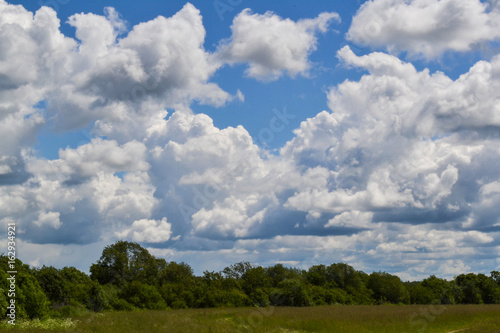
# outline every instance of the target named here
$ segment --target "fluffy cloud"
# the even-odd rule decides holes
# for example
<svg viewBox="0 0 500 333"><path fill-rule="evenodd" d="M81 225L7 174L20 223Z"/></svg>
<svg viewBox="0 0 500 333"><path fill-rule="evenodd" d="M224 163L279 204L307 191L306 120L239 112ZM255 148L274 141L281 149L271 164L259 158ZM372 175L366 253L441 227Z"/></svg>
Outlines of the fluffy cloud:
<svg viewBox="0 0 500 333"><path fill-rule="evenodd" d="M269 81L278 79L285 73L294 78L298 74L306 75L310 65L308 57L316 48L317 40L315 32L326 32L329 24L332 20L341 21L338 13L322 13L317 18L300 20L296 22L289 19L284 19L270 12L263 14L253 14L248 8L236 16L231 27L232 36L229 40L222 42L219 48L220 58L231 63L248 63L247 75L260 80Z"/></svg>
<svg viewBox="0 0 500 333"><path fill-rule="evenodd" d="M0 89L10 91L10 98L2 101L9 101L15 98L26 97L21 95L22 89L41 89L43 85L53 82L58 73L64 68L65 58L76 45L76 43L59 32L60 22L53 10L44 6L37 11L35 15L22 7L0 2L0 41L1 45L0 70L2 81ZM28 64L31 70L26 70ZM28 96L29 101L34 97Z"/></svg>
<svg viewBox="0 0 500 333"><path fill-rule="evenodd" d="M77 149L67 149L60 151L60 160L65 166L81 176L88 176L97 174L98 171L110 171L114 172L127 171L145 171L150 167L145 160L146 150L147 149L145 145L136 141L130 141L120 147L116 142L111 140L93 139L91 143L79 146Z"/></svg>
<svg viewBox="0 0 500 333"><path fill-rule="evenodd" d="M60 217L60 213L58 212L50 212L46 213L42 212L41 214L40 212L39 218L38 220L34 222L34 224L40 227L46 225L58 230L61 225Z"/></svg>
<svg viewBox="0 0 500 333"><path fill-rule="evenodd" d="M37 131L43 126L45 120L39 109L32 107L42 100L46 92L51 89L65 62L65 58L77 43L66 37L59 32L59 21L54 11L47 8L42 8L34 15L20 6L14 6L2 1L0 5L0 130L2 137L0 144L0 170L2 174L9 174L15 178L22 166L21 151L26 148L31 147L35 140Z"/></svg>
<svg viewBox="0 0 500 333"><path fill-rule="evenodd" d="M106 140L99 138L94 138L89 143L81 145L75 149L68 148L59 151L59 159L51 160L39 159L31 157L26 157L29 162L25 169L32 174L44 174L55 179L62 179L67 180L69 176L75 179L95 176L100 172L105 173L146 171L150 168L146 158L147 147L144 144L133 140L122 145L113 140Z"/></svg>
<svg viewBox="0 0 500 333"><path fill-rule="evenodd" d="M318 237L314 252L310 250L311 240L296 240L320 263L330 255L368 270L377 269L371 262L395 263L389 270L405 278L422 278L434 270L448 277L469 270L489 269L497 265L487 258L494 252L492 245L498 243L497 232L489 233L498 221L498 170L491 168L500 158L497 133L499 126L497 117L498 85L498 56L490 62L479 61L455 81L439 72L430 75L429 70L417 71L412 65L387 54L373 53L359 58L347 47L339 51L338 56L346 66L361 67L369 72L358 81L346 81L329 91L328 98L331 112L324 111L305 121L295 131L295 137L281 149L281 156L305 167L316 165L329 169L331 173L322 187L304 186L287 199L285 205L288 209L306 212L309 219L323 221L325 228L334 230L369 229L349 236L331 236L326 244ZM279 253L289 253L284 258L298 257L291 245L282 245ZM482 263L472 264L473 258L482 258Z"/></svg>
<svg viewBox="0 0 500 333"><path fill-rule="evenodd" d="M59 159L51 160L40 159L28 154L23 156L28 179L21 184L0 187L0 202L3 208L1 216L19 221L24 232L25 239L34 242L57 242L84 243L113 237L113 230L130 224L137 219L149 218L158 201L154 197L154 188L147 173L149 165L145 160L145 147L134 140L120 147L113 141L95 139L90 143L77 148L61 150ZM58 229L58 233L50 232L51 228ZM38 228L29 228L33 224Z"/></svg>
<svg viewBox="0 0 500 333"><path fill-rule="evenodd" d="M372 212L347 211L340 214L329 220L325 227L354 227L361 228L370 227L373 216Z"/></svg>
<svg viewBox="0 0 500 333"><path fill-rule="evenodd" d="M262 158L260 148L254 144L250 134L242 127L220 129L216 128L209 117L203 114L195 115L177 111L167 120L162 128L163 137L169 140L162 146L158 145L152 151L152 171L157 179L158 193L163 193L162 201L171 209L165 214L178 214L168 220L176 226L185 226L192 223L192 234L220 238L248 235L251 229L261 222L266 211L276 204L276 193L285 188L279 178L294 169L269 156L268 160ZM167 203L176 203L172 207Z"/></svg>
<svg viewBox="0 0 500 333"><path fill-rule="evenodd" d="M124 239L129 239L136 242L141 242L154 243L165 242L169 240L171 235L171 225L168 223L166 218L164 218L160 221L144 219L138 220L133 222L130 228L124 230L116 233L117 237Z"/></svg>
<svg viewBox="0 0 500 333"><path fill-rule="evenodd" d="M440 72L431 75L427 70L419 72L411 65L387 54L375 53L360 57L356 55L346 46L337 55L347 66L359 66L368 70L371 74L363 76L358 82L347 81L330 91L328 98L332 113L324 112L303 122L295 132L296 137L282 148L281 155L302 164L324 166L336 171L329 182L329 187L304 189L287 200L287 207L304 211L315 216L323 212L337 214L351 210L366 211L389 208L399 211L405 207L421 210L434 210L440 207L445 210L467 209L469 192L461 190L467 184L477 187L468 175L470 168L480 168L474 161L482 158L487 151L497 157L499 153L490 151L496 143L495 139L470 140L471 136L483 136L493 127L499 127L496 102L500 96L495 88L499 83L497 72L498 57L491 62L479 62L457 80L453 81Z"/></svg>
<svg viewBox="0 0 500 333"><path fill-rule="evenodd" d="M8 88L10 95L13 91L20 97L30 96L29 107L45 99L50 117L59 131L83 127L95 121L94 132L124 141L131 136L138 137L145 136L150 123L150 118L165 108L185 106L195 100L205 104L220 106L236 97L231 96L209 80L220 66L204 48L205 31L200 13L193 5L187 4L176 14L168 19L162 16L136 26L126 34L125 24L113 8L106 8L104 16L93 14L74 14L67 22L76 29L76 40L65 37L59 31L59 21L53 9L43 7L34 15L21 7L2 3L0 10L5 11L2 15L0 41L9 51L0 58L0 73L4 90ZM25 71L26 66L31 66L33 70ZM38 118L32 116L30 123Z"/></svg>
<svg viewBox="0 0 500 333"><path fill-rule="evenodd" d="M63 257L65 248L72 254L95 242L99 248L120 238L154 245L153 252L175 260L185 260L199 269L221 269L229 263L245 260L264 265L280 262L298 266L343 261L367 271L384 269L410 279L440 272L449 277L466 269L482 271L495 264L500 207L499 171L494 167L500 159L498 132L500 125L500 57L478 62L456 80L441 73L418 69L394 56L378 52L359 57L347 46L337 52L341 65L366 71L358 81L347 80L329 90L326 97L329 109L303 121L292 137L276 154L259 147L244 126L218 128L207 114L194 114L188 106L194 101L219 106L235 98L210 81L223 62L248 64L247 76L270 81L282 76L308 75L310 54L316 49L316 33L326 31L330 22L339 18L335 13L324 13L313 19L293 21L268 13L261 15L245 10L234 19L231 39L222 42L215 54L204 50L205 31L199 11L189 4L171 18L160 17L135 26L127 34L124 22L112 8L105 9L105 15L75 14L68 21L76 30L76 41L59 33L59 22L53 10L44 7L35 14L0 1L0 131L7 134L0 145L0 223L18 222L30 264L57 264L39 251L43 243L51 255ZM78 147L61 149L58 158L47 160L31 149L38 129L47 124L60 131L89 125L94 138ZM370 1L361 9L350 28L353 32L360 17L374 6L393 2ZM413 1L397 6L403 15L407 7L434 3ZM491 18L496 10L479 5L483 14ZM470 22L460 16L447 25ZM35 71L20 70L30 63ZM442 51L455 47L444 42ZM386 20L387 29L392 29L393 20ZM443 0L435 6L452 5ZM398 44L393 50L406 50Z"/></svg>
<svg viewBox="0 0 500 333"><path fill-rule="evenodd" d="M500 38L500 11L494 1L490 4L475 0L415 0L403 2L394 0L371 0L363 4L354 17L350 28L347 34L347 38L359 44L387 48L390 52L397 53L406 51L411 55L422 56L428 59L432 59L440 56L448 50L464 52L470 50L475 44Z"/></svg>

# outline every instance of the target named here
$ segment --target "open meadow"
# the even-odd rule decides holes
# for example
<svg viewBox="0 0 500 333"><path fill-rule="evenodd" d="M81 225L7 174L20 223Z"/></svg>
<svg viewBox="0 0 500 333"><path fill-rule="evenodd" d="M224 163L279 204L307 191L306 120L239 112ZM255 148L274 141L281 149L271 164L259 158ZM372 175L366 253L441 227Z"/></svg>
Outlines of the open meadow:
<svg viewBox="0 0 500 333"><path fill-rule="evenodd" d="M295 307L243 308L223 309L200 309L153 311L109 312L97 314L93 313L82 317L59 321L52 319L48 322L18 323L15 329L7 329L10 332L94 332L105 333L118 332L122 333L153 332L210 332L214 333L219 332L340 332L393 332L404 333L417 332L442 333L458 331L472 333L489 333L500 332L500 305L438 305L408 306L385 305L383 306L324 306L299 308ZM6 330L6 323L2 323L1 329Z"/></svg>

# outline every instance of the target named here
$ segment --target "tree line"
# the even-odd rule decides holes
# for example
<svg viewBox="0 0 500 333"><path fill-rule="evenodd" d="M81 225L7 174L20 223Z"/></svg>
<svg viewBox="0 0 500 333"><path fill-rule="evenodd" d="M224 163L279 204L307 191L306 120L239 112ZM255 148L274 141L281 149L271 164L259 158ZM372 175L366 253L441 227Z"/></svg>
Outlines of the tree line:
<svg viewBox="0 0 500 333"><path fill-rule="evenodd" d="M490 276L472 273L459 275L450 281L433 276L417 282L404 282L398 277L385 272L375 272L368 274L343 263L336 263L329 265L315 265L306 270L287 267L281 264L268 267L254 266L247 262L236 263L218 272L205 271L202 276L195 276L190 266L185 263L168 262L163 259L155 257L137 243L120 241L105 247L99 260L90 267L90 276L71 266L58 269L51 267L33 268L17 259L16 296L17 318L66 317L89 311L152 309L170 309L259 306L305 306L343 304L500 304L500 272L492 271ZM7 256L0 255L0 316L5 318L8 303Z"/></svg>

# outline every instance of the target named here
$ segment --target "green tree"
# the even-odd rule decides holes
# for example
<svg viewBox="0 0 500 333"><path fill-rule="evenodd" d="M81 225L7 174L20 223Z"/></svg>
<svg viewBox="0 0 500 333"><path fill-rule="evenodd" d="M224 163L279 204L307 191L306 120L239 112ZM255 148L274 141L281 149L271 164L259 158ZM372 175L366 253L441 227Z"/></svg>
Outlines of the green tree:
<svg viewBox="0 0 500 333"><path fill-rule="evenodd" d="M482 293L479 284L479 280L477 276L473 273L467 274L462 274L456 277L455 278L455 282L457 286L458 286L460 290L459 303L466 304L481 304L485 302L483 302Z"/></svg>
<svg viewBox="0 0 500 333"><path fill-rule="evenodd" d="M53 267L42 266L44 267L34 270L34 275L48 298L52 303L54 305L62 305L67 304L69 299L67 290L66 289L67 284L63 276L61 275L59 270Z"/></svg>
<svg viewBox="0 0 500 333"><path fill-rule="evenodd" d="M286 268L283 264L279 263L273 266L265 268L266 275L267 275L271 278L272 286L276 288L279 284L286 279L298 278L302 278L300 270L296 269Z"/></svg>
<svg viewBox="0 0 500 333"><path fill-rule="evenodd" d="M405 286L399 277L390 274L385 272L375 272L370 274L367 287L374 292L374 296L376 300L380 303L388 302L396 304L401 303L408 304L410 297L408 292Z"/></svg>
<svg viewBox="0 0 500 333"><path fill-rule="evenodd" d="M343 263L335 263L337 264L332 264L326 268L327 278L328 282L334 282L339 288L346 289L349 287L356 289L360 289L365 284L365 280L369 280L367 275L361 272L356 271L353 267L347 264Z"/></svg>
<svg viewBox="0 0 500 333"><path fill-rule="evenodd" d="M92 288L96 288L95 286L96 282L91 280L89 276L86 274L73 267L64 267L59 271L61 276L64 281L65 287L65 291L69 299L69 303L76 306L81 305L85 306L90 309L95 310L94 301L90 299L94 297Z"/></svg>
<svg viewBox="0 0 500 333"><path fill-rule="evenodd" d="M16 272L16 314L17 318L27 318L31 319L38 318L44 318L48 316L50 303L47 297L34 275L34 271L20 260L16 258L15 262ZM4 255L0 255L0 276L4 275L5 281L0 282L0 286L2 285L5 293L8 289L6 272L1 269L3 267L8 267L8 257ZM8 295L4 295L5 298Z"/></svg>
<svg viewBox="0 0 500 333"><path fill-rule="evenodd" d="M163 283L159 289L159 291L162 297L167 303L168 306L175 309L182 309L196 306L195 302L195 298L191 290L187 289L184 285L177 283Z"/></svg>
<svg viewBox="0 0 500 333"><path fill-rule="evenodd" d="M281 281L278 286L282 294L278 295L279 303L274 305L295 306L299 307L304 306L308 306L312 304L312 301L308 293L308 291L304 281L298 278L293 278Z"/></svg>
<svg viewBox="0 0 500 333"><path fill-rule="evenodd" d="M246 271L252 269L252 265L248 262L239 262L241 263L237 263L225 268L222 272L227 278L231 278L236 280L240 280L243 275L244 275Z"/></svg>
<svg viewBox="0 0 500 333"><path fill-rule="evenodd" d="M101 285L96 281L91 281L89 285L85 285L87 290L88 290L87 295L88 295L84 303L87 308L95 312L101 311L110 307L109 302L106 297L105 293Z"/></svg>
<svg viewBox="0 0 500 333"><path fill-rule="evenodd" d="M27 271L18 272L16 276L17 290L17 295L16 299L19 300L17 309L21 315L20 317L26 317L30 319L38 318L42 319L48 316L50 303L35 277Z"/></svg>
<svg viewBox="0 0 500 333"><path fill-rule="evenodd" d="M431 289L427 288L428 287L423 286L421 282L416 282L418 283L407 284L407 290L409 291L410 295L410 303L415 304L431 304L432 301L435 300L435 296Z"/></svg>
<svg viewBox="0 0 500 333"><path fill-rule="evenodd" d="M269 300L268 295L264 292L271 287L272 282L270 277L266 273L265 269L259 266L248 269L244 273L241 278L242 289L251 300L252 304L259 306L265 306L269 305Z"/></svg>
<svg viewBox="0 0 500 333"><path fill-rule="evenodd" d="M124 241L118 241L115 244L105 247L100 258L97 263L92 265L90 271L92 280L96 280L101 284L111 283L120 286L133 281L141 281L148 284L153 284L157 281L158 269L158 262L148 251L136 243Z"/></svg>
<svg viewBox="0 0 500 333"><path fill-rule="evenodd" d="M0 316L1 318L5 318L7 311L8 302L7 298L8 290L8 285L7 281L8 276L6 272L0 267Z"/></svg>
<svg viewBox="0 0 500 333"><path fill-rule="evenodd" d="M219 272L215 272L205 271L203 272L203 276L202 278L204 283L209 287L211 287L217 289L222 289L222 287L224 279L223 275Z"/></svg>
<svg viewBox="0 0 500 333"><path fill-rule="evenodd" d="M337 264L332 264L326 268L327 272L327 281L328 285L340 288L348 292L351 296L352 301L358 304L370 304L374 301L372 299L373 291L367 288L367 284L369 277L365 272L357 271L352 267L344 263L335 263Z"/></svg>
<svg viewBox="0 0 500 333"><path fill-rule="evenodd" d="M448 304L452 304L455 302L455 298L453 289L453 285L448 281L444 279L440 279L433 275L429 276L431 277L425 279L421 282L422 286L427 289L430 293L431 300L430 300L425 304L430 304L431 302L435 303Z"/></svg>
<svg viewBox="0 0 500 333"><path fill-rule="evenodd" d="M490 275L492 279L496 282L496 283L500 288L500 272L496 271L491 271Z"/></svg>
<svg viewBox="0 0 500 333"><path fill-rule="evenodd" d="M125 300L130 304L140 309L147 309L156 310L165 309L167 306L161 295L155 287L147 284L142 283L138 281L132 281L123 288L119 294L119 297Z"/></svg>
<svg viewBox="0 0 500 333"><path fill-rule="evenodd" d="M482 300L486 304L495 304L500 303L500 291L496 282L492 278L487 276L481 273L476 275L476 281L477 285L480 290Z"/></svg>
<svg viewBox="0 0 500 333"><path fill-rule="evenodd" d="M265 289L270 287L272 282L268 275L266 275L265 269L259 266L248 269L242 276L241 279L242 283L242 287L245 293L248 295L252 294L255 290L259 289Z"/></svg>
<svg viewBox="0 0 500 333"><path fill-rule="evenodd" d="M181 263L171 262L164 265L159 269L158 278L160 285L164 283L188 284L193 282L193 271L191 267L187 264L183 262Z"/></svg>
<svg viewBox="0 0 500 333"><path fill-rule="evenodd" d="M314 265L316 266L311 266L308 270L306 274L306 277L307 281L313 285L318 286L322 286L326 285L327 281L327 277L328 273L325 265Z"/></svg>

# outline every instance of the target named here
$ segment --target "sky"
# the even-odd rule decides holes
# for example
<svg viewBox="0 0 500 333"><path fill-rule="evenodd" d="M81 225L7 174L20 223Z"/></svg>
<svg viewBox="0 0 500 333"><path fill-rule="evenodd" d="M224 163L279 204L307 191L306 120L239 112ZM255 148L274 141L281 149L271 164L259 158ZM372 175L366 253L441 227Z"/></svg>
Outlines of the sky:
<svg viewBox="0 0 500 333"><path fill-rule="evenodd" d="M198 275L244 261L267 267L278 263L305 269L313 265L344 262L363 272L385 271L407 280L419 280L434 275L449 279L466 272L487 273L500 269L500 9L500 1L459 0L279 1L216 0L212 1L84 1L70 0L0 1L0 237L7 239L7 224L17 224L17 257L33 266L73 266L86 272L99 258L104 247L122 239L139 243L160 259L188 263Z"/></svg>

